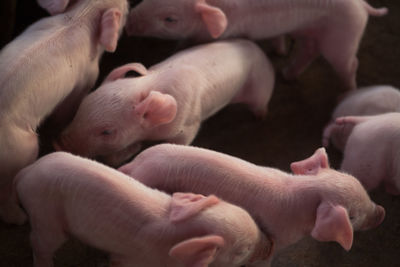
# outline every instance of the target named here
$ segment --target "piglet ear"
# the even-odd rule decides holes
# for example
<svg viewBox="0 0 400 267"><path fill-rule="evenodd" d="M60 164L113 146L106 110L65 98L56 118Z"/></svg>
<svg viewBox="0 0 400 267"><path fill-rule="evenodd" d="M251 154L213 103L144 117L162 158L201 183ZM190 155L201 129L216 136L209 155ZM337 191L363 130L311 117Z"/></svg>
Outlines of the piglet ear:
<svg viewBox="0 0 400 267"><path fill-rule="evenodd" d="M317 209L316 219L314 227L311 233L312 237L319 241L336 241L347 251L351 249L353 240L353 229L350 221L348 215L347 210L342 206L334 206L329 203L323 202Z"/></svg>
<svg viewBox="0 0 400 267"><path fill-rule="evenodd" d="M329 168L329 162L328 157L324 148L318 148L312 156L308 158L301 161L291 163L290 167L293 173L299 175L316 175L321 169L325 168Z"/></svg>
<svg viewBox="0 0 400 267"><path fill-rule="evenodd" d="M207 4L205 0L197 0L195 6L195 8L196 12L200 13L201 16L204 23L205 23L208 30L210 34L213 38L217 38L221 36L225 31L228 23L226 16L222 10L216 7Z"/></svg>
<svg viewBox="0 0 400 267"><path fill-rule="evenodd" d="M212 195L206 197L200 194L186 193L174 193L172 197L170 209L170 213L169 218L171 222L179 222L187 219L198 214L200 211L216 204L220 201L216 196Z"/></svg>
<svg viewBox="0 0 400 267"><path fill-rule="evenodd" d="M179 243L170 249L169 255L180 262L186 267L207 267L215 259L218 249L224 246L224 240L221 236L215 235L211 235L202 237L194 238Z"/></svg>
<svg viewBox="0 0 400 267"><path fill-rule="evenodd" d="M122 14L120 10L116 8L111 8L104 12L101 19L100 43L100 44L104 46L105 50L109 52L114 52L116 49L119 36L120 27Z"/></svg>
<svg viewBox="0 0 400 267"><path fill-rule="evenodd" d="M64 12L69 2L69 0L37 0L38 4L44 9L48 11L51 15L55 15Z"/></svg>
<svg viewBox="0 0 400 267"><path fill-rule="evenodd" d="M118 79L124 78L128 72L134 72L144 76L145 75L147 74L147 70L145 66L140 63L132 63L121 66L115 69L107 76L103 82L104 83L117 80Z"/></svg>
<svg viewBox="0 0 400 267"><path fill-rule="evenodd" d="M177 104L175 99L173 96L156 91L151 91L149 95L139 102L135 108L135 113L141 117L140 122L143 127L153 127L168 123L172 121L175 117L177 112Z"/></svg>

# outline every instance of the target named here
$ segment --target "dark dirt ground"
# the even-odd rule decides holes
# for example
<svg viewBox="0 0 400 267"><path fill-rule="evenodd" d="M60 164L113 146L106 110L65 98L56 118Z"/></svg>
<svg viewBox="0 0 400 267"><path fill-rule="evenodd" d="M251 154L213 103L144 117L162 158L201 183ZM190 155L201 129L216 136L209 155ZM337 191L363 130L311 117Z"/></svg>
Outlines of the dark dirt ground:
<svg viewBox="0 0 400 267"><path fill-rule="evenodd" d="M233 155L257 164L278 168L288 171L291 162L303 159L313 153L321 144L321 135L323 127L327 122L338 98L343 92L335 74L323 59L316 60L297 81L291 82L283 81L278 70L287 63L288 57L279 57L270 52L266 42L259 42L274 63L278 72L276 86L269 107L269 113L265 120L257 120L246 107L238 105L229 106L205 122L193 144ZM274 266L400 266L400 197L393 197L379 190L371 194L372 199L386 208L386 217L382 225L373 230L355 233L353 247L348 253L335 243L323 243L307 238L279 253L272 262ZM359 50L360 63L357 80L359 87L380 84L389 84L400 88L400 2L396 0L369 0L374 7L387 6L390 10L389 16L381 18L371 18ZM116 54L105 54L102 60L100 82L111 69L126 63L137 61L148 67L164 59L177 51L179 46L178 42L144 38L129 38L122 36ZM16 227L0 224L0 267L32 266L32 257L29 242L29 226ZM36 1L3 1L0 5L0 17L1 27L0 46L18 34L30 24L46 14L36 5ZM107 266L107 256L72 239L58 251L55 258L56 266ZM328 148L331 165L337 168L340 164L341 154L333 148ZM12 7L17 2L15 14ZM47 140L41 140L45 147Z"/></svg>

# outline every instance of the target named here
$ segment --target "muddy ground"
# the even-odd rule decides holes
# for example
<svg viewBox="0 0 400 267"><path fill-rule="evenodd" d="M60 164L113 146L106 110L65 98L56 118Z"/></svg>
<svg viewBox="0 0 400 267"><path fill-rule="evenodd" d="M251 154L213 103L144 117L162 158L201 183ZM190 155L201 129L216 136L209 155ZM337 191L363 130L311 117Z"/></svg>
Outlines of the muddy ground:
<svg viewBox="0 0 400 267"><path fill-rule="evenodd" d="M269 107L269 113L265 120L257 120L246 107L239 105L229 106L205 122L193 144L233 155L257 164L274 167L289 171L289 164L294 161L303 159L313 153L321 144L321 135L323 127L327 122L338 98L343 92L335 74L327 63L321 58L314 62L297 81L289 82L283 80L278 71L288 62L288 57L280 57L270 52L267 42L257 42L270 57L277 69L277 82ZM373 230L355 233L353 247L348 253L335 243L321 243L307 238L279 253L273 261L273 266L399 266L400 252L400 197L395 197L385 194L381 189L371 194L372 199L386 208L386 217L382 225ZM389 84L400 88L400 2L396 0L369 0L373 6L388 6L391 12L387 17L370 19L359 52L360 63L357 80L360 87L379 84ZM178 42L144 38L130 38L122 36L116 53L105 55L102 60L100 81L113 68L126 63L138 61L149 67L176 52L181 47ZM32 257L29 242L29 225L19 227L0 224L0 267L32 266ZM0 17L2 29L1 44L5 43L18 34L30 24L47 14L36 6L35 0L16 1L15 20L13 8L15 1L2 1L0 14L10 14ZM102 253L73 239L58 251L55 258L56 266L107 266L107 257ZM327 149L332 167L339 167L341 154L331 147ZM47 140L42 137L43 151L48 152ZM11 12L3 12L6 8Z"/></svg>

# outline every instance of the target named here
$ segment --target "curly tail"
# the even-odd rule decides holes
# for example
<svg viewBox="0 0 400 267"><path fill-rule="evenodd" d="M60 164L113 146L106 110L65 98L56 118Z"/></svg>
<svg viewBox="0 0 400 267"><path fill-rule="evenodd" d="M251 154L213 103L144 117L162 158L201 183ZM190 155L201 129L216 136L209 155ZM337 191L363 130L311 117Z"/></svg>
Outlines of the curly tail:
<svg viewBox="0 0 400 267"><path fill-rule="evenodd" d="M370 4L363 0L361 0L362 3L367 11L369 15L374 16L380 17L386 15L388 13L388 9L387 7L377 8L372 7Z"/></svg>

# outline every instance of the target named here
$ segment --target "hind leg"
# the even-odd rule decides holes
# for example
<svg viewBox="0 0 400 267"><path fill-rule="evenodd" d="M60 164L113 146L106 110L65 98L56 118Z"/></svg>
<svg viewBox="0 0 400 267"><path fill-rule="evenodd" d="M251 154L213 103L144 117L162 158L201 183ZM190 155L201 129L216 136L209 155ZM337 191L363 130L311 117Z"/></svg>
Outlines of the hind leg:
<svg viewBox="0 0 400 267"><path fill-rule="evenodd" d="M249 98L244 101L249 107L255 116L261 119L265 119L268 109L268 105L270 100L273 92L275 81L273 69L269 71L261 72L255 74L253 80L251 84L251 88Z"/></svg>
<svg viewBox="0 0 400 267"><path fill-rule="evenodd" d="M300 74L304 72L307 67L319 56L319 50L317 41L311 35L309 36L296 37L296 46L293 58L289 64L282 72L285 79L290 80L296 79Z"/></svg>
<svg viewBox="0 0 400 267"><path fill-rule="evenodd" d="M261 54L256 57L257 59L253 61L253 66L251 72L247 81L239 91L237 95L231 100L231 103L243 103L247 105L256 117L263 119L266 115L268 108L268 104L272 95L275 83L275 72L273 67L269 60L265 56L264 54Z"/></svg>
<svg viewBox="0 0 400 267"><path fill-rule="evenodd" d="M33 252L34 262L34 267L53 267L53 256L56 250L68 239L60 227L54 225L54 223L40 222L40 225L32 220L32 230L30 236L31 244Z"/></svg>
<svg viewBox="0 0 400 267"><path fill-rule="evenodd" d="M341 80L345 88L352 90L357 88L356 74L358 67L358 60L355 55L355 51L354 53L348 52L350 53L344 53L341 55L337 55L337 53L330 53L324 56L330 63L334 69Z"/></svg>
<svg viewBox="0 0 400 267"><path fill-rule="evenodd" d="M0 198L1 196L0 205L0 217L5 223L21 225L25 223L27 219L26 215L19 205L17 196L12 182L2 185L0 189Z"/></svg>
<svg viewBox="0 0 400 267"><path fill-rule="evenodd" d="M342 81L345 88L352 89L357 89L356 74L358 67L358 60L356 56L364 28L361 23L360 25L351 25L344 31L339 27L330 30L328 29L320 39L321 46L320 47L322 55L331 65Z"/></svg>
<svg viewBox="0 0 400 267"><path fill-rule="evenodd" d="M26 215L19 206L13 183L15 175L24 167L34 162L38 154L38 141L35 133L31 132L27 132L20 130L14 130L9 132L9 142L4 146L0 152L0 161L2 164L0 171L0 218L7 223L20 224L24 223L26 219Z"/></svg>

